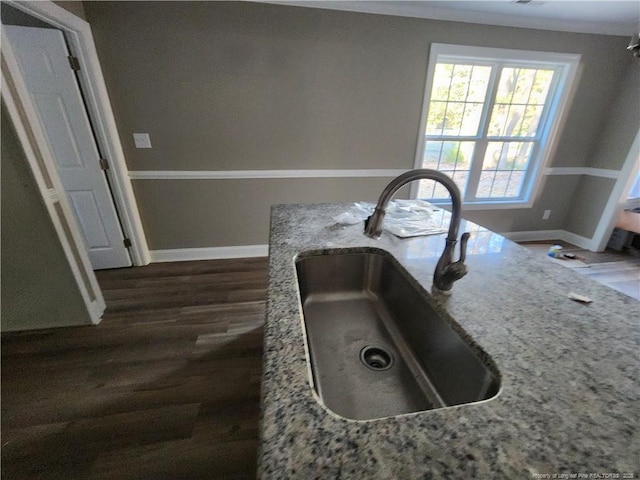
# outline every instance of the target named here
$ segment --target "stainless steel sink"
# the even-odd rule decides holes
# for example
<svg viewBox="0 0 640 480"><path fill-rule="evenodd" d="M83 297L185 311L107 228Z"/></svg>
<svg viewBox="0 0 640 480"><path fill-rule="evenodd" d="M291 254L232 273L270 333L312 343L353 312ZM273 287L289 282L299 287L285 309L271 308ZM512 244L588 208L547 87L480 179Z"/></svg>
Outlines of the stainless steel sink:
<svg viewBox="0 0 640 480"><path fill-rule="evenodd" d="M416 286L407 272L387 253L380 251L376 253L301 254L295 262L302 305L314 387L320 399L328 409L346 418L359 420L372 419L486 400L496 395L500 384L499 375L488 356L461 336L447 319L432 307L425 293Z"/></svg>

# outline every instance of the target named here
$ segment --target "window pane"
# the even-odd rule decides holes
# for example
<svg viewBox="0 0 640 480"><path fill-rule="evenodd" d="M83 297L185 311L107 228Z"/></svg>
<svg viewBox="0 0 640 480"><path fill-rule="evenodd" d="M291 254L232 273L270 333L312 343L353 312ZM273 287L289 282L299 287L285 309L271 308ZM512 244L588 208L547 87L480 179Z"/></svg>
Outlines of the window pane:
<svg viewBox="0 0 640 480"><path fill-rule="evenodd" d="M470 65L446 64L436 64L425 134L430 135L456 136L460 135L469 136L477 135L482 113L483 103L486 96L491 71L491 67Z"/></svg>
<svg viewBox="0 0 640 480"><path fill-rule="evenodd" d="M449 97L449 91L454 64L446 64L438 63L435 68L431 98L433 100L442 100L446 101Z"/></svg>
<svg viewBox="0 0 640 480"><path fill-rule="evenodd" d="M520 126L524 115L525 107L520 105L509 105L501 104L495 106L493 110L489 133L490 136L501 136L508 137L517 136L517 134L520 130Z"/></svg>
<svg viewBox="0 0 640 480"><path fill-rule="evenodd" d="M491 67L485 66L474 66L467 100L473 102L484 102L486 97L491 70Z"/></svg>
<svg viewBox="0 0 640 480"><path fill-rule="evenodd" d="M509 178L506 190L506 197L515 197L520 196L525 175L526 172L522 171L518 171L514 170Z"/></svg>
<svg viewBox="0 0 640 480"><path fill-rule="evenodd" d="M631 199L640 198L640 172L639 172L634 182L628 195L628 199Z"/></svg>
<svg viewBox="0 0 640 480"><path fill-rule="evenodd" d="M489 136L518 137L532 137L536 135L543 108L553 76L553 70L546 70L515 68L503 68L500 77L499 86L495 104L493 108L488 132Z"/></svg>
<svg viewBox="0 0 640 480"><path fill-rule="evenodd" d="M459 135L460 129L461 128L464 110L464 104L457 102L449 102L447 105L447 110L444 121L443 135Z"/></svg>
<svg viewBox="0 0 640 480"><path fill-rule="evenodd" d="M533 147L533 142L489 142L486 150L477 193L477 198L484 198L517 197L521 195L523 183Z"/></svg>
<svg viewBox="0 0 640 480"><path fill-rule="evenodd" d="M426 130L426 135L441 135L444 127L444 121L447 107L447 103L442 101L431 101L430 104L427 123Z"/></svg>
<svg viewBox="0 0 640 480"><path fill-rule="evenodd" d="M517 77L517 81L515 87L513 99L513 103L523 104L528 102L528 100L533 82L535 76L536 70L526 69L516 69L518 72Z"/></svg>
<svg viewBox="0 0 640 480"><path fill-rule="evenodd" d="M546 101L551 83L554 74L554 70L537 70L536 76L534 82L529 103L532 104L543 105Z"/></svg>
<svg viewBox="0 0 640 480"><path fill-rule="evenodd" d="M465 136L473 136L477 135L482 113L483 105L482 103L466 103L463 115L461 128L460 129L460 135Z"/></svg>
<svg viewBox="0 0 640 480"><path fill-rule="evenodd" d="M451 88L449 94L449 100L458 101L464 101L467 97L469 89L472 70L472 65L455 65L453 71L451 79Z"/></svg>
<svg viewBox="0 0 640 480"><path fill-rule="evenodd" d="M457 185L462 193L464 193L470 169L470 164L473 154L475 142L441 141L426 141L425 146L422 167L438 170L450 176ZM433 199L448 199L449 195L446 189L439 184L432 181L423 180L419 182L418 198Z"/></svg>
<svg viewBox="0 0 640 480"><path fill-rule="evenodd" d="M516 134L517 136L526 137L531 137L536 135L537 128L539 124L541 114L543 110L543 106L532 106L530 105L526 107L524 116L519 130Z"/></svg>

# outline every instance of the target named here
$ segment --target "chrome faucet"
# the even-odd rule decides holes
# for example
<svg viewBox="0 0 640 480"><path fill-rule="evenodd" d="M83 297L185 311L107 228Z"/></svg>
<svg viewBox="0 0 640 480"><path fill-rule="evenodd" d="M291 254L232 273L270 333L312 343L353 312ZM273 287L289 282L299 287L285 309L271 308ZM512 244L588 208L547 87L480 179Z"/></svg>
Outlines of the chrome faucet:
<svg viewBox="0 0 640 480"><path fill-rule="evenodd" d="M452 199L452 210L448 233L444 250L435 268L433 283L438 290L447 293L452 289L453 283L467 274L467 268L464 262L466 255L466 248L470 233L466 232L462 235L460 242L460 257L457 262L453 262L453 254L457 239L458 231L461 218L462 202L459 189L450 177L439 171L428 169L416 169L404 173L390 182L381 193L373 214L365 222L365 234L370 237L376 239L380 237L383 229L383 222L388 203L393 195L404 185L415 180L426 179L434 180L442 184L448 191Z"/></svg>

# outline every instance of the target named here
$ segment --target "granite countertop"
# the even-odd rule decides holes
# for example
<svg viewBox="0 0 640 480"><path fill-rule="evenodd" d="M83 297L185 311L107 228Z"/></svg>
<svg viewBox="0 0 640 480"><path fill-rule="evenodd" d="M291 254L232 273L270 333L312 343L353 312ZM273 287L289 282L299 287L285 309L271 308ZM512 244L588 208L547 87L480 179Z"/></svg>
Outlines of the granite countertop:
<svg viewBox="0 0 640 480"><path fill-rule="evenodd" d="M270 247L269 292L265 337L259 477L265 479L331 479L496 478L517 479L540 478L640 478L640 443L638 431L640 408L639 374L640 302L533 253L498 235L463 220L460 231L472 231L467 254L468 275L454 284L452 296L433 295L438 306L447 311L496 364L501 374L501 390L495 398L482 402L367 421L346 420L330 412L320 404L311 388L294 260L298 253L311 250L354 248L387 250L430 292L433 270L444 245L445 234L402 240L385 233L378 241L362 235L362 225L338 226L333 218L349 209L350 204L323 204L319 205L279 205L272 208ZM581 304L566 297L570 291L591 297L592 304Z"/></svg>

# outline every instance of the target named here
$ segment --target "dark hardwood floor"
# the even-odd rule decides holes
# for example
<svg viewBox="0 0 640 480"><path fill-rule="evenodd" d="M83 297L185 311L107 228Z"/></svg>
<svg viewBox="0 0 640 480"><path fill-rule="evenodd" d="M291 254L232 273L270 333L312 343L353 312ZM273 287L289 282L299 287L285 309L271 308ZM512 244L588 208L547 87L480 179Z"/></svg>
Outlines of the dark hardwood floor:
<svg viewBox="0 0 640 480"><path fill-rule="evenodd" d="M255 478L264 316L267 284L267 258L169 263L97 272L108 308L100 325L16 333L2 335L2 457L2 479L236 479Z"/></svg>

